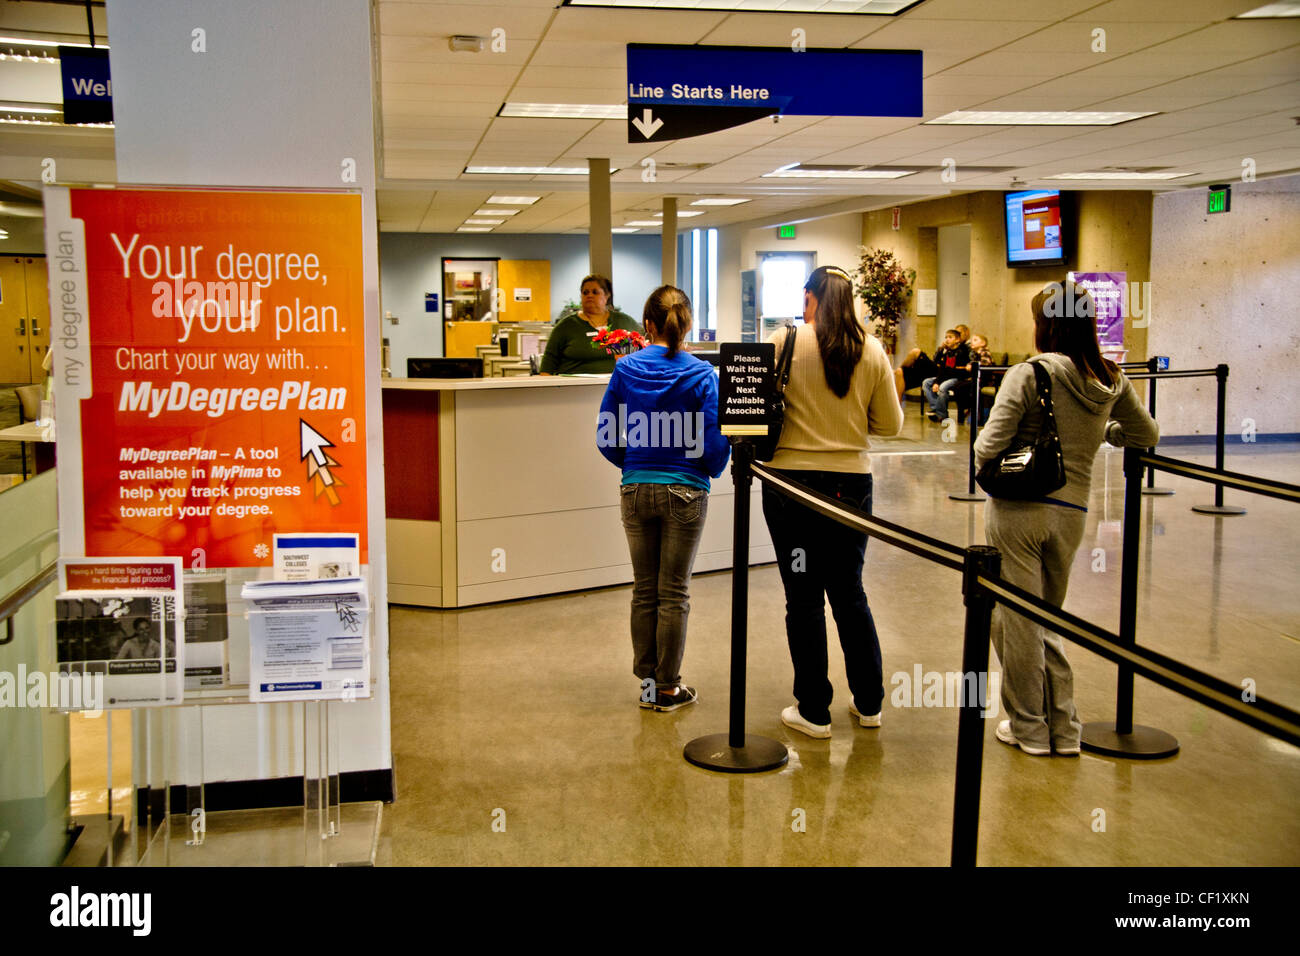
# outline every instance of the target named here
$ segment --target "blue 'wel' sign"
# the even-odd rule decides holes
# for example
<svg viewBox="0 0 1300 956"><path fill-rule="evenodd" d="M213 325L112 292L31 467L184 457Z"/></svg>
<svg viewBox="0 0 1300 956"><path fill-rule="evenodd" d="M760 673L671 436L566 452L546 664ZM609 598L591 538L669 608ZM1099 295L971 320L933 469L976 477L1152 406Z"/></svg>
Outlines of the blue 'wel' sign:
<svg viewBox="0 0 1300 956"><path fill-rule="evenodd" d="M629 113L637 106L650 105L759 108L772 113L796 115L921 117L922 113L922 51L887 50L809 49L800 53L788 48L630 44L626 45Z"/></svg>
<svg viewBox="0 0 1300 956"><path fill-rule="evenodd" d="M65 124L86 123L109 123L113 121L111 80L108 50L60 46L59 50L63 92L63 116Z"/></svg>

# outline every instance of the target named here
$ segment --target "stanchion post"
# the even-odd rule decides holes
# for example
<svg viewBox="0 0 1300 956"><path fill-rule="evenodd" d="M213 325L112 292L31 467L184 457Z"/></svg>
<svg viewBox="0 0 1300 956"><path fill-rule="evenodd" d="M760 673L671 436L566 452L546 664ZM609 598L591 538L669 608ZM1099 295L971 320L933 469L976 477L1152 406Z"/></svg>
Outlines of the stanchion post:
<svg viewBox="0 0 1300 956"><path fill-rule="evenodd" d="M972 397L968 449L968 488L965 493L949 493L949 498L953 500L972 502L985 501L984 496L976 491L975 482L975 442L977 435L980 410L981 375L978 359L972 358L972 383L974 392Z"/></svg>
<svg viewBox="0 0 1300 956"><path fill-rule="evenodd" d="M962 666L964 675L974 675L976 694L971 694L972 686L964 681L959 720L951 853L951 865L955 867L975 867L977 853L984 731L984 715L989 705L987 698L991 617L995 602L994 596L978 583L978 577L997 578L1000 572L1000 554L996 548L979 545L966 548L963 572L963 593L966 606Z"/></svg>
<svg viewBox="0 0 1300 956"><path fill-rule="evenodd" d="M1118 668L1116 718L1114 722L1090 722L1083 725L1082 749L1109 756L1142 759L1155 759L1173 755L1180 748L1177 739L1162 730L1133 724L1134 673L1131 666L1121 663ZM1136 647L1136 628L1143 466L1141 459L1144 450L1130 447L1124 451L1125 484L1120 605L1119 644Z"/></svg>
<svg viewBox="0 0 1300 956"><path fill-rule="evenodd" d="M1156 408L1157 380L1154 376L1159 370L1159 359L1153 356L1146 361L1146 370L1154 377L1148 378L1148 411L1152 418L1156 419ZM1174 495L1174 489L1154 486L1156 470L1154 466L1150 466L1147 471L1146 487L1142 490L1142 494L1149 495ZM1155 448L1149 448L1147 452L1154 454Z"/></svg>
<svg viewBox="0 0 1300 956"><path fill-rule="evenodd" d="M1227 364L1218 364L1215 369L1217 389L1216 402L1216 469L1222 471L1225 465L1225 425L1226 403L1226 383L1229 370ZM1215 505L1218 509L1223 507L1223 484L1215 482Z"/></svg>
<svg viewBox="0 0 1300 956"><path fill-rule="evenodd" d="M744 440L733 443L732 472L735 489L734 509L731 626L732 631L729 730L728 734L712 734L693 739L684 746L683 756L689 763L707 769L730 773L750 773L776 769L788 763L788 751L782 742L762 736L746 734L745 727L748 588L750 501L753 477L754 444Z"/></svg>
<svg viewBox="0 0 1300 956"><path fill-rule="evenodd" d="M734 504L731 627L732 631L729 724L728 744L734 748L743 748L745 733L747 633L749 533L753 476L751 466L755 449L750 442L738 442L733 451Z"/></svg>

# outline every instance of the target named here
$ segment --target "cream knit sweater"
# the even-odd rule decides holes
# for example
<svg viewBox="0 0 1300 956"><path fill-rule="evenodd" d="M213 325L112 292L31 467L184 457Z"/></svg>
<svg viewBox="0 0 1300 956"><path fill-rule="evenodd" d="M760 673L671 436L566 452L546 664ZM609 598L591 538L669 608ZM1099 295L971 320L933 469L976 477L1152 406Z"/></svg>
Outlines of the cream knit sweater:
<svg viewBox="0 0 1300 956"><path fill-rule="evenodd" d="M777 453L768 466L777 469L870 473L868 434L894 437L900 432L904 420L894 383L891 364L877 338L865 332L864 350L844 398L836 397L827 384L813 326L801 326L796 336L790 379L785 391L785 420ZM776 344L778 362L787 332L783 326L768 339Z"/></svg>

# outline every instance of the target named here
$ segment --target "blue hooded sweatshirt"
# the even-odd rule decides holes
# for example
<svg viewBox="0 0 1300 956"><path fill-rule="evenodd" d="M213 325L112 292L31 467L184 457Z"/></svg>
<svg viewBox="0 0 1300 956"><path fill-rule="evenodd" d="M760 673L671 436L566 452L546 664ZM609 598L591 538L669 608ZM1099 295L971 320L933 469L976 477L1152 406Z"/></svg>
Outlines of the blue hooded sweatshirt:
<svg viewBox="0 0 1300 956"><path fill-rule="evenodd" d="M652 345L617 361L602 402L597 424L597 446L604 457L624 470L622 484L643 483L685 484L709 490L711 477L719 477L728 460L731 447L719 431L717 377L711 365L683 351L668 359L666 347Z"/></svg>

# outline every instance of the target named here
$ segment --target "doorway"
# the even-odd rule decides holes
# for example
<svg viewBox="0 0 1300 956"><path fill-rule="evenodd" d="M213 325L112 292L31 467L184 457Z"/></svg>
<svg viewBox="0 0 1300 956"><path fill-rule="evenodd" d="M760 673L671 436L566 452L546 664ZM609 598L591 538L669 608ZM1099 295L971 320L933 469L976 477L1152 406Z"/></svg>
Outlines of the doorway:
<svg viewBox="0 0 1300 956"><path fill-rule="evenodd" d="M970 270L971 224L963 224L938 228L938 313L935 325L935 340L931 345L936 349L942 343L944 332L960 324L970 325Z"/></svg>

